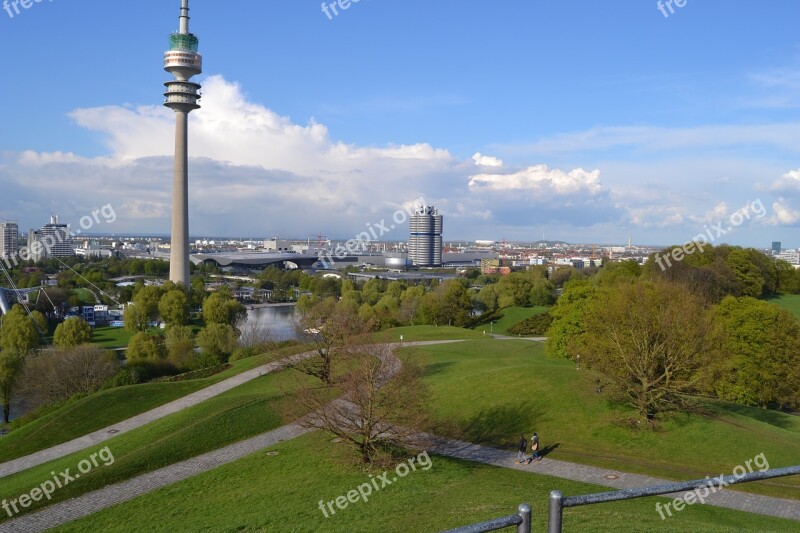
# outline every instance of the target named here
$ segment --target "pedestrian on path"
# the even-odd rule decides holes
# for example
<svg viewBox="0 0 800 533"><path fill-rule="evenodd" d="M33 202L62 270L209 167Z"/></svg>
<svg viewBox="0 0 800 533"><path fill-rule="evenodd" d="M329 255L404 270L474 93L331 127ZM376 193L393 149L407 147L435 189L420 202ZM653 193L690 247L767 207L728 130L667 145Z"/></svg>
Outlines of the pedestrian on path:
<svg viewBox="0 0 800 533"><path fill-rule="evenodd" d="M524 434L520 434L520 439L518 445L518 454L517 458L516 463L521 463L525 461L527 457L525 453L527 449L527 442L524 437Z"/></svg>
<svg viewBox="0 0 800 533"><path fill-rule="evenodd" d="M536 432L534 432L531 441L531 449L532 453L530 458L528 461L529 464L534 459L541 460L541 457L539 453L539 440L538 436Z"/></svg>

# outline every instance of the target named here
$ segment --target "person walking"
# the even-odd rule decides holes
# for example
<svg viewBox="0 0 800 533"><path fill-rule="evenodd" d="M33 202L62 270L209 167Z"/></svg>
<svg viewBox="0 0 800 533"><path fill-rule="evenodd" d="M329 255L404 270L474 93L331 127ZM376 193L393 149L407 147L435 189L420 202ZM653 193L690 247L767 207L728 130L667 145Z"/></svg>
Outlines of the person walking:
<svg viewBox="0 0 800 533"><path fill-rule="evenodd" d="M526 459L527 442L525 439L523 434L520 434L520 439L518 445L518 454L516 462L517 464L524 462Z"/></svg>
<svg viewBox="0 0 800 533"><path fill-rule="evenodd" d="M534 459L541 460L541 456L539 453L539 438L536 432L534 432L531 441L531 449L532 453L530 458L527 463L530 463Z"/></svg>

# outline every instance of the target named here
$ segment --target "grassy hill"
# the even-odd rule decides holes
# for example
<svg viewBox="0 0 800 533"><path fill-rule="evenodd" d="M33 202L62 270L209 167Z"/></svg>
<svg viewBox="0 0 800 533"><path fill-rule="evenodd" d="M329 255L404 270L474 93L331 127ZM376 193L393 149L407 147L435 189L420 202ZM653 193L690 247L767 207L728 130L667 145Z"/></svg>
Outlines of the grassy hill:
<svg viewBox="0 0 800 533"><path fill-rule="evenodd" d="M546 358L541 342L485 339L479 332L455 328L415 327L388 331L390 340L436 340L461 335L465 342L412 348L405 352L424 364L424 379L431 388L438 433L513 450L518 434L537 431L552 458L681 480L731 473L733 468L763 452L772 468L796 464L800 455L800 417L719 402L702 401L705 414L680 413L663 419L656 430L637 430L626 424L634 413L595 392L596 376L585 370L577 371L572 362ZM274 446L275 456L259 453L64 526L61 531L295 530L300 531L435 531L513 513L521 501L533 503L535 530L544 530L548 492L557 488L569 495L608 490L600 487L434 456L432 469L413 473L373 495L368 503L359 502L326 518L319 509L319 500L331 501L369 481L369 474L360 471L350 450L318 432ZM53 495L56 502L133 477L274 428L285 422L279 414L286 397L299 383L297 372L287 371L257 379L193 407L107 441L116 463L97 469ZM566 510L564 521L566 531L691 531L800 531L799 523L711 507L692 506L663 523L654 506L660 497ZM136 414L143 402L155 404L278 357L274 354L239 361L227 373L196 382L162 383L107 391L72 404L59 414L31 424L29 432L3 437L0 453L7 453L5 443L14 443L15 451L39 447L51 430L61 440ZM2 479L0 499L16 497L49 477L49 472L73 468L91 449ZM785 478L742 486L741 490L800 500L800 479Z"/></svg>
<svg viewBox="0 0 800 533"><path fill-rule="evenodd" d="M600 487L431 455L431 467L426 471L418 470L370 495L368 501L357 500L326 518L319 507L320 501L331 501L370 481L370 475L353 467L351 453L341 444L333 444L329 437L316 432L273 447L274 456L259 453L141 497L54 530L59 532L130 531L133 523L138 531L162 532L183 531L229 531L434 532L515 513L519 502L532 503L534 531L545 531L548 492L557 486L569 495L607 490ZM798 523L695 504L663 522L655 508L655 503L666 499L647 498L625 502L568 509L564 513L564 530L587 532L629 531L686 531L725 532L738 531L783 532L799 530Z"/></svg>
<svg viewBox="0 0 800 533"><path fill-rule="evenodd" d="M245 371L308 349L302 346L290 346L265 354L233 362L232 368L208 378L186 381L142 384L108 389L68 403L12 432L0 440L0 462L8 461L73 439L142 413L175 400Z"/></svg>
<svg viewBox="0 0 800 533"><path fill-rule="evenodd" d="M546 313L550 307L541 307L511 307L505 308L499 311L503 316L499 320L495 320L490 329L490 324L481 324L472 329L481 332L485 330L488 335L491 330L494 334L509 335L508 328L534 315Z"/></svg>
<svg viewBox="0 0 800 533"><path fill-rule="evenodd" d="M719 402L701 402L707 414L681 413L664 418L655 430L633 429L629 423L635 416L633 409L613 403L595 391L597 376L585 370L577 371L573 362L546 358L543 344L526 341L479 340L460 343L416 348L414 357L425 362L425 381L432 387L434 412L440 423L439 432L454 437L513 450L520 433L539 432L544 447L555 447L549 457L677 480L701 479L707 475L731 474L733 468L763 452L772 468L797 464L800 457L800 418L781 413ZM800 499L800 478L794 477L747 485L745 490L779 497Z"/></svg>

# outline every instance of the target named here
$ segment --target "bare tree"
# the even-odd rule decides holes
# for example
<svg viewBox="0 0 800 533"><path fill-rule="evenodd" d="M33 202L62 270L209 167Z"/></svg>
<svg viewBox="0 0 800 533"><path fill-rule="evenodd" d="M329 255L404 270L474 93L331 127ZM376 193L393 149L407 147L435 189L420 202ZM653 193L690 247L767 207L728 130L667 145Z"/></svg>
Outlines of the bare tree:
<svg viewBox="0 0 800 533"><path fill-rule="evenodd" d="M369 332L369 325L349 306L338 303L334 298L328 298L318 302L307 309L297 309L300 314L296 327L297 333L301 339L313 344L319 356L292 365L292 367L308 375L316 377L326 384L330 384L332 380L332 371L334 359L345 354L353 346L358 344Z"/></svg>
<svg viewBox="0 0 800 533"><path fill-rule="evenodd" d="M373 464L382 448L392 445L421 445L422 432L430 428L428 390L420 380L421 370L419 366L409 362L403 363L393 354L393 348L391 344L360 345L347 353L346 359L342 362L346 372L334 379L329 386L302 386L295 396L296 400L289 409L294 418L301 417L299 423L306 427L322 430L352 445L358 451L363 465ZM338 400L330 401L332 388L344 394Z"/></svg>
<svg viewBox="0 0 800 533"><path fill-rule="evenodd" d="M89 344L76 347L40 353L28 358L22 381L22 393L31 404L36 406L50 404L65 400L78 393L90 393L99 389L105 381L114 376L121 366L112 353Z"/></svg>

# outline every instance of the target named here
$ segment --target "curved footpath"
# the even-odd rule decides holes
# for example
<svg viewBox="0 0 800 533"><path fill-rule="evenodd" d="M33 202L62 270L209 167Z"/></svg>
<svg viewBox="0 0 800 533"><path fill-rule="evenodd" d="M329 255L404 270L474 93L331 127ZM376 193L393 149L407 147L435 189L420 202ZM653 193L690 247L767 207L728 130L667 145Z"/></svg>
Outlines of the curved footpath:
<svg viewBox="0 0 800 533"><path fill-rule="evenodd" d="M40 511L0 524L0 532L40 532L84 517L234 461L312 431L298 423L292 423L268 432L142 475L48 507ZM497 466L619 489L666 484L668 480L544 458L529 465L516 464L516 453L435 436L427 436L432 445L428 450L439 455ZM714 506L800 521L800 502L727 490L722 490L707 498L706 504ZM243 373L252 375L240 383L286 366L289 361L283 360ZM209 391L203 399L196 398L180 408L184 408L237 386L233 385L214 394ZM459 341L429 341L416 343L406 343L402 346L441 344ZM188 396L184 400L242 376L240 375ZM88 436L66 443L81 446ZM89 444L68 452L77 451L100 442L89 440ZM117 427L145 415L140 415L113 427ZM295 357L310 357L309 352ZM51 452L52 458L60 457L55 452ZM44 451L54 450L66 445L61 445ZM128 431L143 424L128 427Z"/></svg>
<svg viewBox="0 0 800 533"><path fill-rule="evenodd" d="M316 356L316 350L299 354L249 370L176 400L102 429L41 451L0 464L0 478L22 471L94 446L127 432L212 398L261 376L285 369L291 365ZM430 341L408 342L393 345L397 347L406 347L463 342L460 340Z"/></svg>

